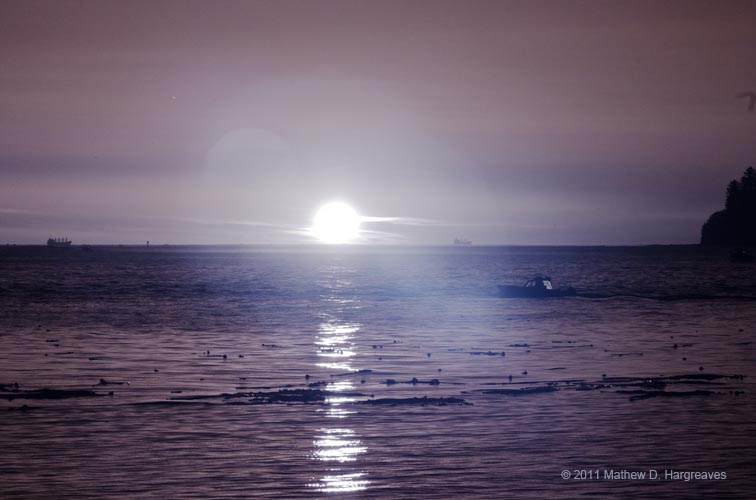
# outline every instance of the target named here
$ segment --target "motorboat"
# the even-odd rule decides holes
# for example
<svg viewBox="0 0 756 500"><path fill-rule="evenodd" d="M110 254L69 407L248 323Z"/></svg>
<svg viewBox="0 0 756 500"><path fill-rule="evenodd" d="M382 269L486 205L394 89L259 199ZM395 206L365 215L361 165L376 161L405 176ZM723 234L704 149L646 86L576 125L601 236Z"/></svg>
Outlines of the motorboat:
<svg viewBox="0 0 756 500"><path fill-rule="evenodd" d="M539 276L526 281L524 285L520 286L512 285L497 285L501 296L513 298L535 298L558 297L574 296L578 293L574 287L558 288L554 288L551 282L551 278L547 276Z"/></svg>

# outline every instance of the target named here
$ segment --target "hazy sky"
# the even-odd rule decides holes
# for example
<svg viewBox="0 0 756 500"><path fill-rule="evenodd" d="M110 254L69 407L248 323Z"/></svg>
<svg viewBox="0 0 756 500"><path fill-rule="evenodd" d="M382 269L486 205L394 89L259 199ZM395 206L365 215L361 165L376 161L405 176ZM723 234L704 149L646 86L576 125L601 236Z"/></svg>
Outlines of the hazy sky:
<svg viewBox="0 0 756 500"><path fill-rule="evenodd" d="M78 243L271 243L309 241L301 235L319 204L334 199L349 201L364 216L397 219L364 223L370 242L449 243L456 235L482 243L521 244L697 243L701 224L711 212L722 207L726 183L756 161L756 117L735 94L756 88L756 2L564 1L273 1L22 1L0 2L0 242L41 243L50 235L68 236Z"/></svg>

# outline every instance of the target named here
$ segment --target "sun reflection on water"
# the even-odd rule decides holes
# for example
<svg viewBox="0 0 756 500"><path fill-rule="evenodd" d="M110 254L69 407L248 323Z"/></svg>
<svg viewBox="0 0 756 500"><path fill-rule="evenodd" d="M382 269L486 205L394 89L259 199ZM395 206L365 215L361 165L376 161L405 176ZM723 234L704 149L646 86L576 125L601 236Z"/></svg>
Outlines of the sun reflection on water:
<svg viewBox="0 0 756 500"><path fill-rule="evenodd" d="M348 492L365 490L369 484L369 480L362 479L366 474L362 472L354 473L327 475L323 476L319 482L311 485L322 492Z"/></svg>
<svg viewBox="0 0 756 500"><path fill-rule="evenodd" d="M355 354L352 340L354 335L359 329L359 325L353 324L343 324L332 322L327 322L320 325L319 334L316 340L316 344L319 348L317 355L328 360L325 362L316 363L318 367L345 371L352 371L350 360Z"/></svg>
<svg viewBox="0 0 756 500"><path fill-rule="evenodd" d="M307 486L317 489L321 492L347 492L363 490L367 488L370 482L366 477L367 473L355 466L360 456L367 452L367 448L353 429L348 428L345 424L348 416L354 413L348 404L355 401L354 386L352 380L338 380L327 384L325 389L333 394L325 399L326 406L323 412L325 417L338 419L339 427L321 427L313 441L312 459L332 465L325 470L324 475ZM318 350L316 355L323 361L315 363L318 367L347 373L358 371L352 366L352 361L356 354L356 347L353 340L360 328L359 324L328 320L320 325L315 342Z"/></svg>
<svg viewBox="0 0 756 500"><path fill-rule="evenodd" d="M356 460L356 456L366 452L366 448L356 436L354 431L350 429L336 428L338 429L320 429L321 435L314 441L315 447L314 456L318 459L324 461L330 461L347 462Z"/></svg>

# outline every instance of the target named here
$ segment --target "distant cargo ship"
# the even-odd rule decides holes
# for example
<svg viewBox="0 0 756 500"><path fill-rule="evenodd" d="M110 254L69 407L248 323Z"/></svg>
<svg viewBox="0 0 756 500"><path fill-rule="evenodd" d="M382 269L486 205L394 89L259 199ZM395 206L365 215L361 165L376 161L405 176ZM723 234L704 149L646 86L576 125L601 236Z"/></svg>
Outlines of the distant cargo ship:
<svg viewBox="0 0 756 500"><path fill-rule="evenodd" d="M468 246L472 245L472 241L471 240L456 238L454 240L454 245L457 245Z"/></svg>
<svg viewBox="0 0 756 500"><path fill-rule="evenodd" d="M47 241L47 246L52 247L70 247L72 243L69 239L65 238L49 238Z"/></svg>

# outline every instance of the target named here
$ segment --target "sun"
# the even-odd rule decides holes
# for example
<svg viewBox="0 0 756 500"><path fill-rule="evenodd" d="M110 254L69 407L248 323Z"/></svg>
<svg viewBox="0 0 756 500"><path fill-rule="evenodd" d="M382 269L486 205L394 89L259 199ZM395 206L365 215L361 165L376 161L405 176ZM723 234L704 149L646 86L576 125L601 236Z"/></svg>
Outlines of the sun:
<svg viewBox="0 0 756 500"><path fill-rule="evenodd" d="M323 243L334 244L339 244L350 243L359 237L361 218L354 208L347 204L342 202L330 202L320 207L316 213L313 222L311 230L312 234Z"/></svg>

